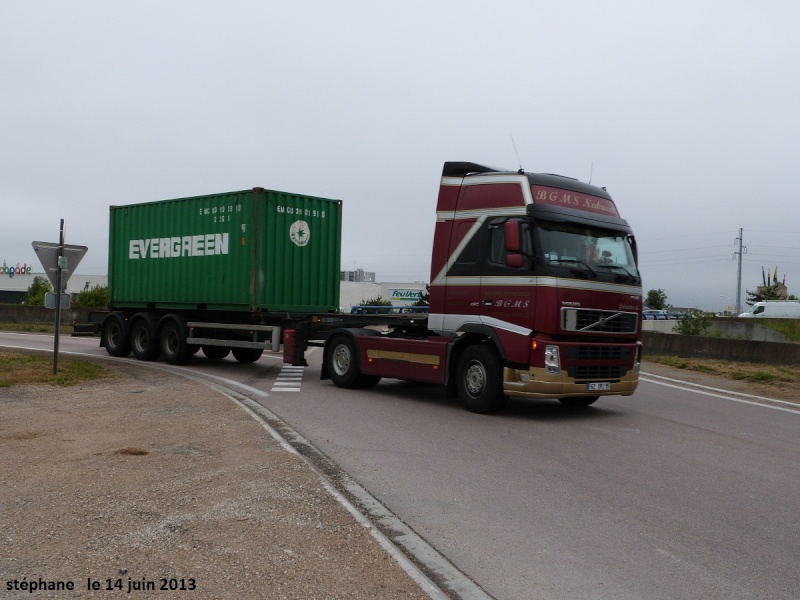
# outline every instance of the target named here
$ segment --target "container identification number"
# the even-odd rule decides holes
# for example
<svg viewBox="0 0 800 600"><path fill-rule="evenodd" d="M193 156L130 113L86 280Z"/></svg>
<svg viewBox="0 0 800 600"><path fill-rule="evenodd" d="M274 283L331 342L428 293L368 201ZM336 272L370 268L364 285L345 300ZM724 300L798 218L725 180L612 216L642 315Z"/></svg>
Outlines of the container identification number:
<svg viewBox="0 0 800 600"><path fill-rule="evenodd" d="M305 209L288 206L278 205L276 208L276 212L280 214L287 214L317 218L326 218L326 211L322 210L322 211L314 209Z"/></svg>
<svg viewBox="0 0 800 600"><path fill-rule="evenodd" d="M242 208L241 204L236 205L225 205L217 207L217 206L201 208L199 210L201 216L213 216L213 223L223 223L231 221L231 214L235 212L241 212Z"/></svg>

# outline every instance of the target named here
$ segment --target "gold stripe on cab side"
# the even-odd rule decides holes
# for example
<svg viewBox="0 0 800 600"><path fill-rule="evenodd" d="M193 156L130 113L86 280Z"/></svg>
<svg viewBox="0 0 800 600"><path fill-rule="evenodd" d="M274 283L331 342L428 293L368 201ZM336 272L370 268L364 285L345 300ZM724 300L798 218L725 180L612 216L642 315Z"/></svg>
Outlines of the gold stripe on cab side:
<svg viewBox="0 0 800 600"><path fill-rule="evenodd" d="M434 365L438 366L440 363L440 357L436 355L400 352L394 351L372 349L367 351L367 355L368 359L383 359L394 360L413 363Z"/></svg>

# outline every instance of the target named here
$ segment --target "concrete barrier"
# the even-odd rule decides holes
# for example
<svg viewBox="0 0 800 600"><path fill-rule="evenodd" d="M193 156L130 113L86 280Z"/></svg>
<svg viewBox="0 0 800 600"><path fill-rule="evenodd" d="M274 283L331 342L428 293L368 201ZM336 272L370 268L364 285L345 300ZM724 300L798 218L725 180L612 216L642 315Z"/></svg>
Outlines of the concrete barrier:
<svg viewBox="0 0 800 600"><path fill-rule="evenodd" d="M708 337L719 337L729 339L735 339L755 341L764 341L780 343L793 343L792 339L762 325L757 319L714 318L707 333ZM678 324L678 320L642 320L642 332L656 332L668 334L675 334L674 327Z"/></svg>
<svg viewBox="0 0 800 600"><path fill-rule="evenodd" d="M729 339L714 337L678 335L646 331L643 334L643 357L646 361L648 356L665 355L687 358L702 358L773 364L800 365L800 344L762 341Z"/></svg>

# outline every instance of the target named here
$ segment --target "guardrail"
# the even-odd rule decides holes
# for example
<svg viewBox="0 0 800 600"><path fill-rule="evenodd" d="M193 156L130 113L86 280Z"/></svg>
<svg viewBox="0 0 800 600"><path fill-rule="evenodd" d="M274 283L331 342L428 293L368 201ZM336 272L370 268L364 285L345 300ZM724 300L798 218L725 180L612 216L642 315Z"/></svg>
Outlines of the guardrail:
<svg viewBox="0 0 800 600"><path fill-rule="evenodd" d="M429 307L427 306L353 306L351 309L350 314L356 315L371 314L427 314Z"/></svg>
<svg viewBox="0 0 800 600"><path fill-rule="evenodd" d="M686 313L643 313L642 317L644 321L645 320L676 320L683 316Z"/></svg>

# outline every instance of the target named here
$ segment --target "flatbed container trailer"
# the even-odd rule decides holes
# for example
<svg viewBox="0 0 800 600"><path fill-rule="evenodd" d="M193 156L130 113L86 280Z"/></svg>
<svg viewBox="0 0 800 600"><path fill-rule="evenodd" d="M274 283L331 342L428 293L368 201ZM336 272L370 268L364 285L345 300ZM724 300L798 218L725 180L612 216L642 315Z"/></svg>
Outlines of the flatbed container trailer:
<svg viewBox="0 0 800 600"><path fill-rule="evenodd" d="M303 321L288 336L287 361L302 362L305 348L326 329L322 376L345 388L370 387L384 377L445 385L448 391L459 396L470 411L498 412L509 397L558 399L567 405L586 406L607 395L632 395L637 386L641 352L642 295L634 235L606 190L561 176L499 170L472 163L445 162L440 186L432 255L429 316L385 317L381 332L372 327L352 327L339 317L326 322Z"/></svg>
<svg viewBox="0 0 800 600"><path fill-rule="evenodd" d="M109 303L111 311L101 325L101 343L111 355L124 356L131 353L140 360L153 360L161 356L171 364L184 364L200 348L210 358L222 358L232 351L237 361L248 362L257 361L264 349L278 345L281 329L312 314L335 313L339 308L342 201L256 188L243 191L111 207L109 241Z"/></svg>

